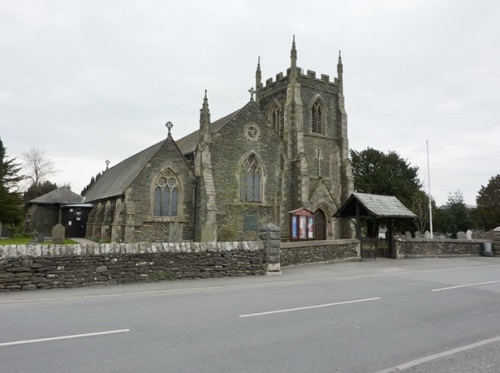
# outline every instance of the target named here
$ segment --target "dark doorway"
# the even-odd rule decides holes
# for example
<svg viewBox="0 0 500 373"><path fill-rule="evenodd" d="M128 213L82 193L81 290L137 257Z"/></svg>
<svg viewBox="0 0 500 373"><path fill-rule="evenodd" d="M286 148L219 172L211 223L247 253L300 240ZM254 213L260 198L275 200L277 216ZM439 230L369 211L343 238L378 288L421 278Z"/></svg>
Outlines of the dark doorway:
<svg viewBox="0 0 500 373"><path fill-rule="evenodd" d="M66 237L85 237L86 229L87 218L92 206L90 205L81 204L79 205L67 205L62 207L62 223L66 228Z"/></svg>
<svg viewBox="0 0 500 373"><path fill-rule="evenodd" d="M315 239L318 240L326 240L327 234L327 227L326 216L324 212L320 209L317 209L314 214L315 214Z"/></svg>

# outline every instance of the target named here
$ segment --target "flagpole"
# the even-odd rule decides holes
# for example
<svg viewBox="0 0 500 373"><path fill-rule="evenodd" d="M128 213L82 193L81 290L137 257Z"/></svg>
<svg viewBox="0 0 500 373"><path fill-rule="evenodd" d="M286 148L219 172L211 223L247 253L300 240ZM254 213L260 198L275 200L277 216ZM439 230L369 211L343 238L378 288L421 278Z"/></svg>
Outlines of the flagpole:
<svg viewBox="0 0 500 373"><path fill-rule="evenodd" d="M429 209L429 213L430 233L430 237L432 240L433 236L433 227L432 208L431 187L430 176L429 155L429 143L430 142L426 141L427 153L427 161L428 181L428 189Z"/></svg>

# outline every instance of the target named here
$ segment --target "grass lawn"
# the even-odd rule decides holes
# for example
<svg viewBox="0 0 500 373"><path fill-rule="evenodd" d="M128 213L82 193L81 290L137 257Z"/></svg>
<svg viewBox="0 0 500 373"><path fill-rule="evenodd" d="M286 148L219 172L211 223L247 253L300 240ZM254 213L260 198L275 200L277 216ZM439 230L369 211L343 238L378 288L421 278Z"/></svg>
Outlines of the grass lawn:
<svg viewBox="0 0 500 373"><path fill-rule="evenodd" d="M31 236L23 236L25 237L20 237L5 239L1 239L0 242L0 246L5 245L26 245L30 243L33 239ZM77 242L69 239L65 239L64 244L77 244ZM50 244L54 244L54 242L50 241L47 241L43 242L39 242L39 244L49 245Z"/></svg>

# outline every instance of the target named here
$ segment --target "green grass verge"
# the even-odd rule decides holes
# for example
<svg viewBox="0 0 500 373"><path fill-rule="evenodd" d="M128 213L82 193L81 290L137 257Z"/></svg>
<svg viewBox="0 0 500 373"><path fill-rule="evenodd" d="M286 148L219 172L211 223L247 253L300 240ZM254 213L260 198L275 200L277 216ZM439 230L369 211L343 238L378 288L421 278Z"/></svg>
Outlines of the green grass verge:
<svg viewBox="0 0 500 373"><path fill-rule="evenodd" d="M26 245L30 243L33 239L31 236L27 236L23 237L20 237L4 239L0 239L0 246L5 245ZM70 239L65 239L63 244L77 244L77 242ZM50 241L47 241L43 242L39 242L38 244L48 245L50 244L54 244L54 242Z"/></svg>

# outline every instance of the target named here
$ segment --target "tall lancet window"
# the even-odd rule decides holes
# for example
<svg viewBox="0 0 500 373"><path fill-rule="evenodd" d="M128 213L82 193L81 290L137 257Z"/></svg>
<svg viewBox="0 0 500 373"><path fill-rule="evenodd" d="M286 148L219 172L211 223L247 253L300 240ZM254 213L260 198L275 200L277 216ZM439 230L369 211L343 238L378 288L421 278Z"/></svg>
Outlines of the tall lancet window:
<svg viewBox="0 0 500 373"><path fill-rule="evenodd" d="M268 118L272 126L276 133L280 134L282 133L282 129L281 122L282 122L281 117L281 111L279 107L276 103L273 103L270 108L269 113L269 118Z"/></svg>
<svg viewBox="0 0 500 373"><path fill-rule="evenodd" d="M255 156L256 155L250 155L243 163L241 167L240 174L240 201L249 202L261 202L261 193L262 171L260 164Z"/></svg>
<svg viewBox="0 0 500 373"><path fill-rule="evenodd" d="M179 181L171 170L166 170L161 173L156 182L156 185L154 191L154 216L165 217L175 217L178 215L179 193Z"/></svg>
<svg viewBox="0 0 500 373"><path fill-rule="evenodd" d="M311 132L320 133L324 133L325 112L324 108L320 100L318 100L320 99L316 100L312 106L311 111Z"/></svg>

